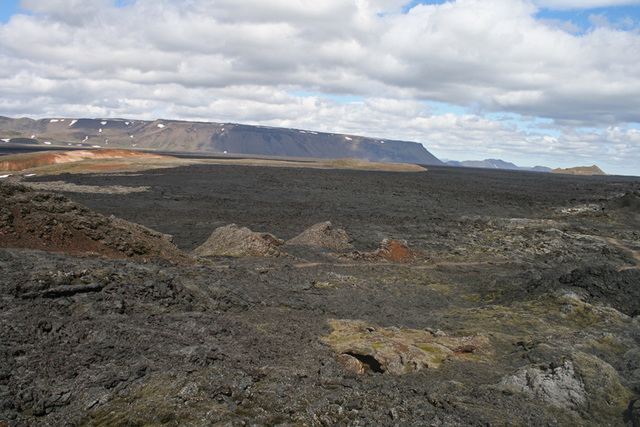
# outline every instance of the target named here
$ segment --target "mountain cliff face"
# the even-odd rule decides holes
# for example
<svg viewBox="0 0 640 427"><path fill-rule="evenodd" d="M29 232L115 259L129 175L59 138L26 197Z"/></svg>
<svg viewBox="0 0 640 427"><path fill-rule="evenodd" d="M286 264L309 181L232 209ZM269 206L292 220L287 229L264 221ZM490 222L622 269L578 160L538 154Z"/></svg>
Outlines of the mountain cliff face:
<svg viewBox="0 0 640 427"><path fill-rule="evenodd" d="M119 119L49 119L33 120L25 118L15 119L0 117L0 137L6 142L17 142L17 138L23 138L22 142L37 142L48 145L76 145L106 148L130 148L175 151L196 151L210 153L244 154L274 156L320 158L354 158L372 161L411 163L431 165L444 164L420 144L413 142L369 138L360 136L246 125L164 120L142 121Z"/></svg>

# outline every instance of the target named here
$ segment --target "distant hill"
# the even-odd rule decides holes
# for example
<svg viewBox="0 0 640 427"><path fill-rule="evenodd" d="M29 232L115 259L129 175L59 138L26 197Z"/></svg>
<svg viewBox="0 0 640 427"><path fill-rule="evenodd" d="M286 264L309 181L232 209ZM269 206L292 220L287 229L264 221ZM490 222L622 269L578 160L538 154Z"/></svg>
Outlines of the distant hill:
<svg viewBox="0 0 640 427"><path fill-rule="evenodd" d="M601 170L597 165L593 165L588 167L587 166L568 168L564 169L558 168L551 171L551 173L561 174L578 175L606 175L606 173Z"/></svg>
<svg viewBox="0 0 640 427"><path fill-rule="evenodd" d="M461 161L447 161L446 164L451 166L462 167L487 168L493 169L514 170L526 171L543 172L549 172L553 169L542 166L538 166L531 168L519 167L512 163L497 159L487 159L479 161L475 160Z"/></svg>
<svg viewBox="0 0 640 427"><path fill-rule="evenodd" d="M350 158L379 162L410 163L428 165L443 165L441 161L434 156L420 143L313 131L222 123L196 122L165 120L146 121L119 119L81 119L58 118L34 120L26 118L14 119L0 116L0 143L4 142L101 148L118 148L215 153L259 155L327 159Z"/></svg>

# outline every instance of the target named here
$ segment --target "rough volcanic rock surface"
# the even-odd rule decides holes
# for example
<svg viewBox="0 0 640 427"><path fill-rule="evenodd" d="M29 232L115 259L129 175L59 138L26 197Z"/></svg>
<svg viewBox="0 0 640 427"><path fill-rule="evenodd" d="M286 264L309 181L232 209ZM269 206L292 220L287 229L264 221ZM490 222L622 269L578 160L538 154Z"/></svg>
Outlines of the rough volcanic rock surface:
<svg viewBox="0 0 640 427"><path fill-rule="evenodd" d="M292 245L301 245L323 247L332 250L340 251L343 250L353 249L353 245L349 244L349 237L344 229L334 227L331 222L325 221L314 225L292 239L288 240L285 244Z"/></svg>
<svg viewBox="0 0 640 427"><path fill-rule="evenodd" d="M253 232L246 227L239 227L235 224L230 224L223 227L217 228L206 241L191 253L196 256L212 256L216 255L240 257L274 257L287 256L278 248L285 243L284 241L268 233Z"/></svg>
<svg viewBox="0 0 640 427"><path fill-rule="evenodd" d="M111 214L175 236L180 248L189 251L203 243L214 229L233 222L291 240L309 225L330 219L348 230L353 246L363 253L374 252L382 239L391 236L411 242L411 247L427 258L405 263L342 259L314 246L286 246L296 257L209 257L194 265L152 260L93 258L30 249L0 248L0 425L135 425L601 425L626 426L638 419L640 388L640 318L622 313L612 302L631 297L626 286L611 287L606 300L589 297L585 289L561 281L560 277L595 266L607 266L613 274L638 268L639 235L636 219L613 202L618 195L640 191L638 178L573 176L433 167L421 174L225 166L196 166L140 173L75 175L27 178L28 182L64 181L78 186L64 194L109 218ZM419 349L414 343L430 344L443 351L438 368L403 370ZM587 398L559 407L532 390L548 390L547 382ZM103 188L144 187L146 192L81 192L80 185ZM501 382L512 377L533 379L518 389L500 387ZM363 325L334 336L333 319L342 319L343 325ZM374 373L375 363L369 357L399 368ZM481 343L464 343L464 339L486 337Z"/></svg>
<svg viewBox="0 0 640 427"><path fill-rule="evenodd" d="M608 204L614 208L619 208L633 212L640 213L640 190L624 193L612 199Z"/></svg>
<svg viewBox="0 0 640 427"><path fill-rule="evenodd" d="M37 249L79 255L89 254L106 256L112 258L131 258L138 259L158 257L175 262L191 262L190 258L171 243L171 237L154 231L138 224L132 223L113 217L105 217L71 201L62 195L37 192L20 185L0 183L0 197L2 201L0 208L0 247L11 247Z"/></svg>

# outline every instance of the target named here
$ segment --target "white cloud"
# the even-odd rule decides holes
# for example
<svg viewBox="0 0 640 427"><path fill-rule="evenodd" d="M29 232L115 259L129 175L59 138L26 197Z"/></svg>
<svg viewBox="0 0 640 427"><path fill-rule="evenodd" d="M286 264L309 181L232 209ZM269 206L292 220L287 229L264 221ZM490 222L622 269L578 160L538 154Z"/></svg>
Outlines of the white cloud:
<svg viewBox="0 0 640 427"><path fill-rule="evenodd" d="M547 155L589 152L589 146L618 153L636 153L640 143L625 124L640 122L640 34L607 24L578 36L535 18L539 6L557 9L639 3L597 1L459 0L437 5L418 5L405 14L399 12L406 1L394 0L219 0L139 0L124 7L114 7L114 0L53 0L49 1L23 0L20 6L34 15L17 15L0 28L0 115L39 115L190 119L247 122L417 140L450 156L472 151L478 155L500 152L528 159L526 152ZM485 117L488 112L505 112L553 120L563 134L552 141ZM434 114L424 101L435 101L467 108L469 115ZM342 104L331 99L329 95L352 95L364 98L362 103ZM589 126L600 130L571 134L571 126ZM317 93L316 97L297 97L290 93ZM586 138L588 146L581 145L574 138ZM605 129L621 129L618 134Z"/></svg>
<svg viewBox="0 0 640 427"><path fill-rule="evenodd" d="M52 18L69 24L80 25L95 18L99 13L107 7L113 4L115 0L49 0L45 1L39 0L21 0L19 4L21 9L35 13L48 15Z"/></svg>

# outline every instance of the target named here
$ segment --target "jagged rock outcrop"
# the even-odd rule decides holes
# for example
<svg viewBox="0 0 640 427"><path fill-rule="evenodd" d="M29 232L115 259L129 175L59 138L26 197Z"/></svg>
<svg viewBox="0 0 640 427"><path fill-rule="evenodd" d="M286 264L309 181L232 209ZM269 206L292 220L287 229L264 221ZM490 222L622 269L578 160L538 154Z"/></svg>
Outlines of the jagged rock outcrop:
<svg viewBox="0 0 640 427"><path fill-rule="evenodd" d="M239 257L279 257L287 255L280 250L279 246L283 245L284 241L268 233L254 232L245 227L240 228L235 224L229 224L229 225L217 228L210 236L205 243L193 250L192 255L203 257L217 255Z"/></svg>
<svg viewBox="0 0 640 427"><path fill-rule="evenodd" d="M456 358L480 360L482 354L487 352L488 339L482 335L459 337L450 336L440 331L435 331L379 327L360 320L329 320L334 330L324 341L338 354L338 359L349 369L360 374L368 372L382 373L386 372L397 375L429 368L437 368L446 360Z"/></svg>
<svg viewBox="0 0 640 427"><path fill-rule="evenodd" d="M349 237L344 229L338 228L334 228L331 222L325 221L314 225L292 239L291 239L285 243L289 245L301 245L321 247L336 251L353 249L353 246L349 242Z"/></svg>
<svg viewBox="0 0 640 427"><path fill-rule="evenodd" d="M191 258L174 245L171 237L137 224L113 217L105 217L71 201L62 195L37 192L20 185L0 183L0 197L2 201L0 208L0 247L34 249L86 256L104 256L116 259L149 259L158 257L174 262L192 262Z"/></svg>
<svg viewBox="0 0 640 427"><path fill-rule="evenodd" d="M371 252L365 252L355 251L345 255L343 257L356 260L375 261L385 261L397 263L408 263L416 261L423 258L423 256L417 252L409 248L408 243L404 240L385 238L377 249Z"/></svg>
<svg viewBox="0 0 640 427"><path fill-rule="evenodd" d="M521 393L531 398L537 399L562 410L589 411L604 416L622 419L623 413L627 410L631 396L630 392L621 385L617 372L612 366L594 356L579 352L574 352L551 363L527 367L519 370L513 375L506 378L499 384L499 388L513 392Z"/></svg>

